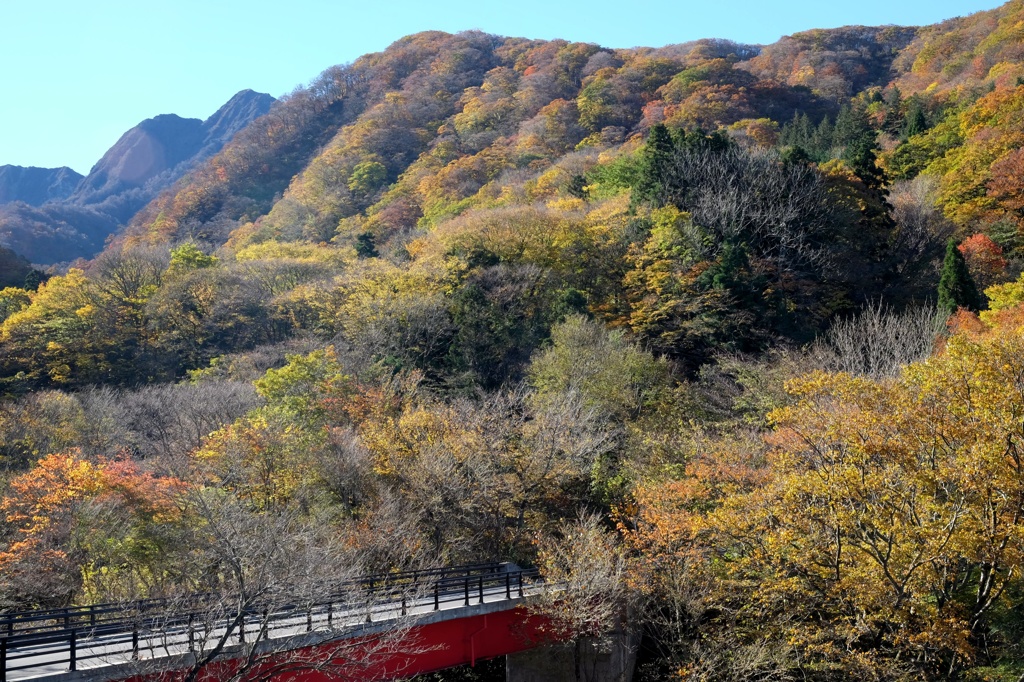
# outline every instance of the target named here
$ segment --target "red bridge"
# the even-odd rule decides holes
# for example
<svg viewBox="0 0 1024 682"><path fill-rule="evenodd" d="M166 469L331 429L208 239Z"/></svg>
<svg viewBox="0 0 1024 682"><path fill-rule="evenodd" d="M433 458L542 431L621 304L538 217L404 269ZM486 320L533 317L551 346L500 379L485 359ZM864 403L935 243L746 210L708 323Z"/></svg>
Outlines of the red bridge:
<svg viewBox="0 0 1024 682"><path fill-rule="evenodd" d="M247 603L238 608L226 608L207 595L177 601L159 600L13 613L0 615L0 670L6 680L105 682L119 680L174 682L180 680L387 680L400 679L519 652L545 644L542 618L530 614L524 605L540 588L537 573L508 564L486 564L446 569L368 576L343 584L335 594L314 603L276 604Z"/></svg>

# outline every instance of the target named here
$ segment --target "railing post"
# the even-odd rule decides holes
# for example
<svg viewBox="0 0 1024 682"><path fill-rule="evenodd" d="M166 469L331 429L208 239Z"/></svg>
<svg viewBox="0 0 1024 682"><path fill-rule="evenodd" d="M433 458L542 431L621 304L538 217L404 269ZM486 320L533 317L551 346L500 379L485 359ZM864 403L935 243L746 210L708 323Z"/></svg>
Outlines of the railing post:
<svg viewBox="0 0 1024 682"><path fill-rule="evenodd" d="M90 623L90 627L95 627L96 623L95 605L90 605L89 609L90 613L90 617L89 621Z"/></svg>
<svg viewBox="0 0 1024 682"><path fill-rule="evenodd" d="M518 574L518 592L519 598L523 598L523 575L521 571Z"/></svg>
<svg viewBox="0 0 1024 682"><path fill-rule="evenodd" d="M132 636L132 660L139 660L139 634L137 625L133 625Z"/></svg>
<svg viewBox="0 0 1024 682"><path fill-rule="evenodd" d="M0 678L6 680L7 656L8 641L5 637L0 640Z"/></svg>
<svg viewBox="0 0 1024 682"><path fill-rule="evenodd" d="M511 599L511 573L506 572L506 599L509 600Z"/></svg>
<svg viewBox="0 0 1024 682"><path fill-rule="evenodd" d="M483 575L481 574L478 580L479 601L480 605L484 603L484 584Z"/></svg>
<svg viewBox="0 0 1024 682"><path fill-rule="evenodd" d="M470 603L470 588L469 586L470 580L468 576L464 578L464 583L465 601L464 605L469 607Z"/></svg>
<svg viewBox="0 0 1024 682"><path fill-rule="evenodd" d="M70 646L69 659L69 672L75 672L77 668L77 658L76 653L77 639L75 630L71 630L69 641Z"/></svg>
<svg viewBox="0 0 1024 682"><path fill-rule="evenodd" d="M188 636L188 652L194 652L194 614L190 613L188 616L187 632Z"/></svg>
<svg viewBox="0 0 1024 682"><path fill-rule="evenodd" d="M439 583L435 581L434 592L434 609L435 611L439 610Z"/></svg>
<svg viewBox="0 0 1024 682"><path fill-rule="evenodd" d="M333 602L328 602L327 607L327 619L328 625L330 628L333 624Z"/></svg>
<svg viewBox="0 0 1024 682"><path fill-rule="evenodd" d="M407 595L403 594L401 602L401 615L403 616L407 615L407 601L406 596Z"/></svg>
<svg viewBox="0 0 1024 682"><path fill-rule="evenodd" d="M310 605L307 609L307 614L306 631L311 633L312 629L312 608Z"/></svg>
<svg viewBox="0 0 1024 682"><path fill-rule="evenodd" d="M244 644L245 642L245 628L244 611L240 614L239 623L239 643Z"/></svg>

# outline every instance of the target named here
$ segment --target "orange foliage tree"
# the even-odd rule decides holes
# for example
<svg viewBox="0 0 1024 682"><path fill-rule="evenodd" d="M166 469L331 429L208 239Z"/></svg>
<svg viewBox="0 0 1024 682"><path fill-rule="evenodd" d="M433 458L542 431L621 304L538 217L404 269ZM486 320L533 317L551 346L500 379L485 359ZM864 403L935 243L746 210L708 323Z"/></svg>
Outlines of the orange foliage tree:
<svg viewBox="0 0 1024 682"><path fill-rule="evenodd" d="M1024 149L1015 149L994 163L990 169L991 176L987 185L987 195L989 199L994 201L1002 212L1003 216L1009 219L1017 228L1018 232L1024 224Z"/></svg>
<svg viewBox="0 0 1024 682"><path fill-rule="evenodd" d="M64 453L46 455L32 470L13 479L6 495L0 501L2 520L0 544L0 601L24 606L67 603L83 597L120 596L111 592L156 588L165 577L158 566L171 535L167 529L180 519L174 496L183 484L173 479L156 477L129 459L86 458L77 448Z"/></svg>

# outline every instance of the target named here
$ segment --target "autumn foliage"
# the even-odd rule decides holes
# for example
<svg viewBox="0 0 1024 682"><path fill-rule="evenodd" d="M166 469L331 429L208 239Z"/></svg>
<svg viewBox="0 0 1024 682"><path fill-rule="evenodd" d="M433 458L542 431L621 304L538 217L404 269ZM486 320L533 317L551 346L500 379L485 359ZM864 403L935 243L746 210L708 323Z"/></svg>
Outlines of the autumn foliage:
<svg viewBox="0 0 1024 682"><path fill-rule="evenodd" d="M78 449L66 453L46 455L31 471L13 479L0 503L6 530L0 555L0 572L4 591L9 594L21 594L23 599L65 599L79 589L94 590L114 572L125 568L143 573L129 578L148 581L159 580L160 576L146 575L160 557L160 526L173 523L180 516L173 497L182 483L145 472L129 459L86 458Z"/></svg>
<svg viewBox="0 0 1024 682"><path fill-rule="evenodd" d="M665 582L678 572L708 591L686 601L690 619L703 619L704 637L745 647L754 633L777 643L789 660L771 662L834 679L867 675L896 680L912 674L940 680L988 660L993 648L1014 645L1010 616L1024 566L1024 466L1020 420L1024 339L1019 321L992 327L961 325L937 357L908 366L897 380L875 380L842 374L811 373L787 384L794 404L773 412L763 456L713 452L689 464L681 480L641 487L636 493L637 524L630 537L646 559L637 564L644 584L671 599L675 586Z"/></svg>
<svg viewBox="0 0 1024 682"><path fill-rule="evenodd" d="M976 234L961 242L958 247L966 262L972 277L980 288L985 288L1000 281L1008 265L1007 259L1003 257L1003 249L985 234Z"/></svg>

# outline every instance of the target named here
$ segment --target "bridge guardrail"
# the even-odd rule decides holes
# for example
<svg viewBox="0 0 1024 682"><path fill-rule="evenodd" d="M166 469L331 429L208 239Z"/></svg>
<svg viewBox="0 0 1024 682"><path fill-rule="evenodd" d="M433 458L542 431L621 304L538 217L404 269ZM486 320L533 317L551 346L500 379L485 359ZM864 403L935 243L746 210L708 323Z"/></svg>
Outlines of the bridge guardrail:
<svg viewBox="0 0 1024 682"><path fill-rule="evenodd" d="M66 661L69 673L78 670L81 662L110 655L93 651L98 641L105 646L130 645L131 658L138 658L142 652L166 647L167 637L177 637L191 652L197 637L207 633L207 623L211 622L210 595L199 594L183 602L162 598L140 600L125 604L106 604L0 613L0 674L6 681L8 674L40 667L39 656L48 655L47 666ZM314 621L332 626L336 614L359 612L369 622L386 614L406 616L413 607L441 610L445 605L484 603L485 595L510 600L524 597L524 587L540 577L536 569L520 569L511 564L489 563L456 567L369 575L341 583L336 593L316 602L276 605L272 609L256 604L241 612L223 609L213 615L212 620L238 628L238 641L244 643L248 634L268 639L281 630L294 631L297 618L306 617L306 632L312 631ZM178 612L167 613L172 603Z"/></svg>

